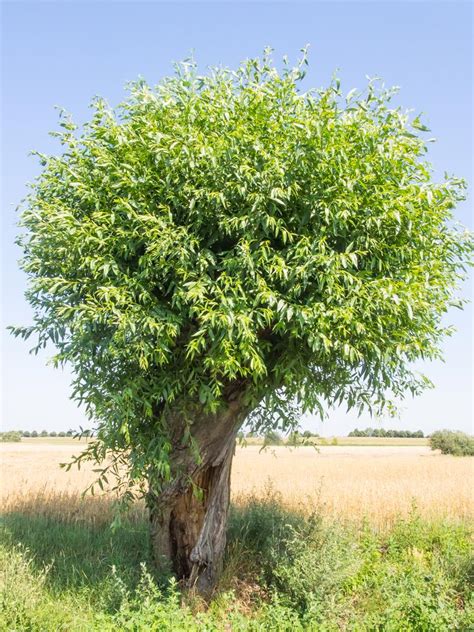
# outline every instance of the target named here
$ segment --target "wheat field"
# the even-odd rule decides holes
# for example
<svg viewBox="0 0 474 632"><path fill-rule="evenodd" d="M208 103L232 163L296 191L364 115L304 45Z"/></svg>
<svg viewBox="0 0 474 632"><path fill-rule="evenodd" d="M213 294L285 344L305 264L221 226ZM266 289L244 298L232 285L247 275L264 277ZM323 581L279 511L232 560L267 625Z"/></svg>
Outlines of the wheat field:
<svg viewBox="0 0 474 632"><path fill-rule="evenodd" d="M397 447L393 446L362 447L336 446L319 447L319 452L310 447L291 448L280 446L262 450L257 446L237 447L232 474L232 496L234 503L245 503L248 498L272 493L277 494L284 505L307 514L317 512L329 517L354 520L366 519L376 526L388 526L400 516L406 516L415 506L420 515L431 518L444 516L461 520L474 518L474 458L445 456L434 453L426 446ZM98 500L91 498L81 501L80 493L95 479L91 463L66 473L59 465L81 450L77 442L48 440L39 443L27 442L1 445L2 472L0 497L3 510L74 512L78 519L98 520L107 519L103 497L100 502L100 514L94 518Z"/></svg>

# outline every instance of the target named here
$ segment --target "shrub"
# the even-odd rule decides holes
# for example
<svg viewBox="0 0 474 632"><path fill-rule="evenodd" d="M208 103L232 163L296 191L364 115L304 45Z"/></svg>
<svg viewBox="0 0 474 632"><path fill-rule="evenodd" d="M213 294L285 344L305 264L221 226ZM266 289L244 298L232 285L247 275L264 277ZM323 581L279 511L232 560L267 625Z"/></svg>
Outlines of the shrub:
<svg viewBox="0 0 474 632"><path fill-rule="evenodd" d="M449 454L457 456L474 456L474 437L460 431L441 430L433 433L430 438L430 445L433 450L439 449L444 454Z"/></svg>
<svg viewBox="0 0 474 632"><path fill-rule="evenodd" d="M58 433L58 437L66 437L66 432L62 431Z"/></svg>
<svg viewBox="0 0 474 632"><path fill-rule="evenodd" d="M23 431L22 436L26 438L29 438L31 435L30 431Z"/></svg>
<svg viewBox="0 0 474 632"><path fill-rule="evenodd" d="M48 432L46 430L42 430L40 434L41 437L46 437L48 436Z"/></svg>
<svg viewBox="0 0 474 632"><path fill-rule="evenodd" d="M31 437L35 438L38 437L38 432L34 430L34 431L31 432Z"/></svg>
<svg viewBox="0 0 474 632"><path fill-rule="evenodd" d="M3 442L17 442L21 441L21 432L17 431L9 431L1 433L0 434L0 440Z"/></svg>
<svg viewBox="0 0 474 632"><path fill-rule="evenodd" d="M303 432L303 436L306 438L311 438L313 437L318 438L319 436L319 434L318 433L314 433L308 430L307 430Z"/></svg>
<svg viewBox="0 0 474 632"><path fill-rule="evenodd" d="M52 431L49 433L49 437L55 437L57 436L57 432L56 431Z"/></svg>
<svg viewBox="0 0 474 632"><path fill-rule="evenodd" d="M276 431L271 431L267 432L264 437L264 446L275 445L280 445L284 442L280 434Z"/></svg>
<svg viewBox="0 0 474 632"><path fill-rule="evenodd" d="M287 443L290 445L294 446L300 444L301 444L304 439L304 435L297 431L296 431L289 433Z"/></svg>

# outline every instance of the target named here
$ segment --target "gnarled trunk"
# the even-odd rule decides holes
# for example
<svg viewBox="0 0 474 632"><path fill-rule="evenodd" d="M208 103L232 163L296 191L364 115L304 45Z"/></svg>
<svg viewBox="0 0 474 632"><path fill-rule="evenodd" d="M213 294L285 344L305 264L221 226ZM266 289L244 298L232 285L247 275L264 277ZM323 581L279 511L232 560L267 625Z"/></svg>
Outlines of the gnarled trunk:
<svg viewBox="0 0 474 632"><path fill-rule="evenodd" d="M210 596L221 571L226 539L226 532L230 495L230 476L237 432L247 412L236 397L225 411L214 415L204 414L195 419L191 427L192 436L200 456L199 462L188 446L182 447L180 440L182 426L177 419L174 424L176 439L171 456L172 481L156 493L151 482L147 501L150 513L151 537L155 561L161 569L171 570L187 587L195 590L204 597Z"/></svg>

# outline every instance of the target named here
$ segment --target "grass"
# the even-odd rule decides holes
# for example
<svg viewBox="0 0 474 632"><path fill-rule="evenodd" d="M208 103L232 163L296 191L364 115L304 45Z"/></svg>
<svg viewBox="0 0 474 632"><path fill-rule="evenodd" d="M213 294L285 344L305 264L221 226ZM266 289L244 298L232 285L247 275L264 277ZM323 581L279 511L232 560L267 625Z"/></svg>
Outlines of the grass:
<svg viewBox="0 0 474 632"><path fill-rule="evenodd" d="M229 544L224 573L215 597L208 609L196 598L183 598L176 583L153 575L148 544L146 515L138 507L117 531L110 532L111 501L105 497L80 500L76 496L45 494L10 507L2 520L0 555L2 601L1 630L237 630L409 630L444 631L448 629L468 630L474 622L469 590L473 567L470 557L470 534L467 525L444 520L424 521L415 510L386 530L378 530L368 523L334 522L315 513L309 517L286 508L279 494L268 488L264 494L233 505L229 525Z"/></svg>
<svg viewBox="0 0 474 632"><path fill-rule="evenodd" d="M333 446L377 446L381 447L386 446L429 446L429 438L402 438L360 437L312 437L307 439L307 443L316 445ZM92 441L88 438L76 439L72 437L22 437L21 442L26 444L39 445L43 444L48 445L75 445ZM263 438L246 438L245 443L250 446L254 445L259 446L263 446Z"/></svg>
<svg viewBox="0 0 474 632"><path fill-rule="evenodd" d="M57 467L57 462L67 460L74 447L53 443L3 445L3 515L0 532L0 631L116 631L266 631L434 631L474 629L471 478L474 459L435 455L424 447L399 448L341 447L291 449L280 447L260 453L257 446L238 450L233 471L233 494L225 568L214 598L208 608L197 598L182 594L173 579L155 576L149 550L147 517L142 503L137 503L120 528L112 532L113 499L106 495L81 499L79 492L91 479L90 469L67 473Z"/></svg>
<svg viewBox="0 0 474 632"><path fill-rule="evenodd" d="M367 520L379 527L388 527L401 516L407 516L415 500L420 514L428 519L444 517L454 520L470 520L474 517L472 487L474 459L438 455L425 446L411 447L383 447L321 446L318 452L312 447L271 447L262 453L257 445L238 449L233 464L232 484L233 500L237 502L249 495L258 496L268 482L280 493L288 509L310 513L316 506L323 515L335 519ZM1 444L3 470L2 495L6 506L15 502L15 496L25 488L35 495L43 489L76 493L84 490L94 478L91 466L84 465L79 472L75 469L68 473L58 467L60 462L66 461L83 446L74 443L62 444L52 440L48 443L33 443Z"/></svg>
<svg viewBox="0 0 474 632"><path fill-rule="evenodd" d="M327 446L373 446L384 447L395 446L399 447L414 446L429 446L429 438L400 438L388 437L384 438L380 437L342 437L332 436L330 437L312 437L305 439L306 445ZM263 438L249 437L245 439L245 443L250 446L262 446L264 442ZM291 445L291 441L285 440L286 445Z"/></svg>
<svg viewBox="0 0 474 632"><path fill-rule="evenodd" d="M74 446L82 444L86 444L92 439L86 438L76 439L73 437L22 437L20 442L33 445L67 445Z"/></svg>
<svg viewBox="0 0 474 632"><path fill-rule="evenodd" d="M359 446L374 446L383 447L396 446L400 447L407 446L425 446L429 445L429 439L425 438L400 438L363 437L328 437L326 438L317 438L315 441L317 445Z"/></svg>

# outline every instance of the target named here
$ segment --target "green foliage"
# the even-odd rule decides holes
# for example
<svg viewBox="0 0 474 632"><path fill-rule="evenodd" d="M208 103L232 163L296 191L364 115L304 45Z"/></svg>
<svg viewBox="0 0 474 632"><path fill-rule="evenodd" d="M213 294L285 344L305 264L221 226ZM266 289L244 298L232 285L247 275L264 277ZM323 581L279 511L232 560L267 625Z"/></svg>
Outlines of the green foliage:
<svg viewBox="0 0 474 632"><path fill-rule="evenodd" d="M473 625L471 534L468 526L440 520L430 523L420 518L415 512L388 530L380 531L370 527L324 520L316 513L308 519L284 509L278 495L270 490L264 500L250 499L248 504L232 508L229 530L230 545L225 564L235 575L229 585L221 587L207 609L182 598L176 583L150 574L146 516L137 514L113 533L106 527L82 520L74 512L67 519L60 516L8 514L4 517L0 543L1 630L106 630L166 631L183 630L289 631L388 630L395 632L443 632L450 629L467 630Z"/></svg>
<svg viewBox="0 0 474 632"><path fill-rule="evenodd" d="M18 431L8 431L4 432L0 432L0 441L3 442L19 442L21 441L22 433Z"/></svg>
<svg viewBox="0 0 474 632"><path fill-rule="evenodd" d="M281 435L275 430L269 430L265 435L263 441L263 445L265 446L269 446L274 445L274 446L283 444L283 439Z"/></svg>
<svg viewBox="0 0 474 632"><path fill-rule="evenodd" d="M303 437L308 438L308 439L314 437L314 438L318 438L320 434L312 432L308 430L307 430L303 432Z"/></svg>
<svg viewBox="0 0 474 632"><path fill-rule="evenodd" d="M441 430L431 434L430 439L430 445L433 450L439 449L444 454L451 454L457 456L474 456L474 437L460 431Z"/></svg>
<svg viewBox="0 0 474 632"><path fill-rule="evenodd" d="M191 418L194 410L213 412L226 405L226 388L238 386L245 394L245 405L254 410L249 420L258 431L294 428L302 412L324 412L324 406L345 402L349 408L379 412L407 392L417 393L430 382L413 374L409 367L418 358L438 358L441 338L450 331L442 325L442 316L456 301L456 287L472 249L472 237L453 226L452 210L464 196L465 182L452 176L434 183L425 155L424 125L390 102L395 92L371 79L363 92L352 91L344 98L337 78L326 89L301 91L300 82L305 75L306 53L294 69L286 63L279 73L266 50L264 58L247 60L235 72L221 67L201 76L193 60L177 65L175 74L153 88L141 79L131 84L128 98L114 110L101 98L94 99L92 119L80 130L63 111L57 136L63 151L55 157L37 153L43 169L24 204L20 244L25 254L21 264L30 279L27 297L34 310L34 326L14 329L15 335L36 337L36 351L51 342L58 348L55 364L70 363L75 374L73 396L98 423L98 441L89 446L89 454L100 460L110 450L128 455L132 479L141 479L149 466L169 477L170 410L178 408Z"/></svg>

